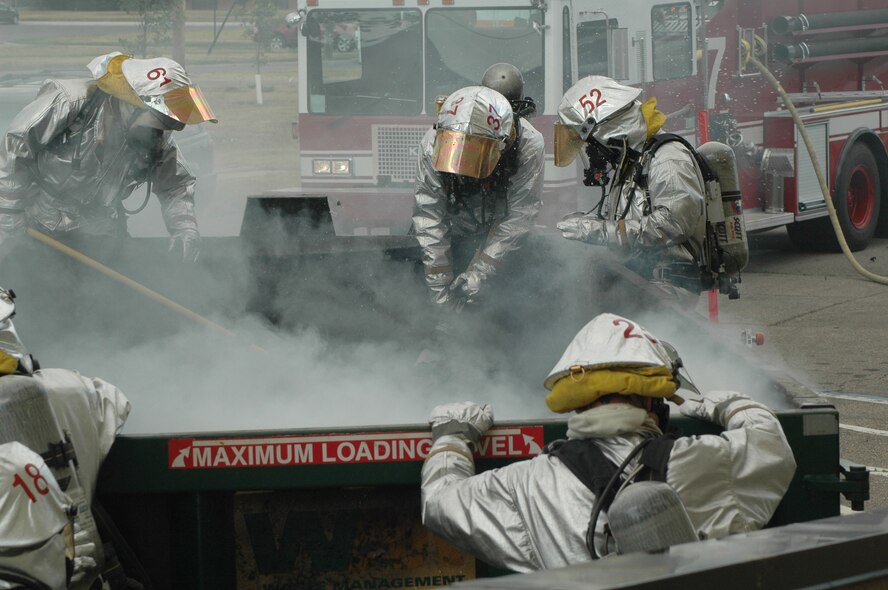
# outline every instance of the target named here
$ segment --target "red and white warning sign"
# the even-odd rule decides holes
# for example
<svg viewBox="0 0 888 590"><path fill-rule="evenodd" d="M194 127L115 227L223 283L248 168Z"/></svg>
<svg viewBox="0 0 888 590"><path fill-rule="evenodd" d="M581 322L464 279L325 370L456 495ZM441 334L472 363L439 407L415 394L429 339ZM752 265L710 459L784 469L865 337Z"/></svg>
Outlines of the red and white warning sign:
<svg viewBox="0 0 888 590"><path fill-rule="evenodd" d="M223 438L205 439L185 438L168 440L168 467L172 469L237 468L337 464L419 461L425 458L431 447L431 434L427 431L410 432L377 432L319 435L271 436L263 438ZM522 426L512 428L492 429L480 441L479 456L486 458L517 458L535 456L543 451L543 426Z"/></svg>

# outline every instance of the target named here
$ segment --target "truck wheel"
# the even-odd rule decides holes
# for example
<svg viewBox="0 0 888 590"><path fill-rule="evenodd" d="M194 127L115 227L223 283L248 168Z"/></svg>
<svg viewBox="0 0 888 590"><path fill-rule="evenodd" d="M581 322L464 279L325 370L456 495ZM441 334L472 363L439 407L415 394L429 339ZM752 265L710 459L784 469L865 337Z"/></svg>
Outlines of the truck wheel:
<svg viewBox="0 0 888 590"><path fill-rule="evenodd" d="M833 200L844 237L851 251L859 251L867 246L875 231L878 221L880 209L880 181L878 169L873 154L865 145L858 143L852 149L837 176L833 193ZM788 233L793 243L802 250L817 251L840 251L841 249L829 218L820 218L796 223L787 226Z"/></svg>
<svg viewBox="0 0 888 590"><path fill-rule="evenodd" d="M838 174L834 189L834 201L841 226L846 240L851 250L856 251L863 249L867 246L875 231L880 213L880 180L878 168L871 150L861 143L857 143L852 149Z"/></svg>

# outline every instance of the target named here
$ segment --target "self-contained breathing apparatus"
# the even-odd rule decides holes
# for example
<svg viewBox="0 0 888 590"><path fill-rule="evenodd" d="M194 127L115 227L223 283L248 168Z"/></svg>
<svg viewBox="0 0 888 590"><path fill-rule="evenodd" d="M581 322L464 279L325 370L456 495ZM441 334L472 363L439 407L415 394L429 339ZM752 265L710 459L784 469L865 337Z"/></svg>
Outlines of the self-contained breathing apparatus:
<svg viewBox="0 0 888 590"><path fill-rule="evenodd" d="M661 435L646 438L636 445L619 465L609 461L593 439L556 440L546 446L544 452L555 456L595 495L585 539L587 548L592 559L598 559L609 553L625 553L633 551L659 551L675 544L699 540L679 495L667 484L668 462L674 444L682 434L675 429ZM651 402L650 411L657 415L659 424L665 432L668 422L669 408L663 399L646 398ZM597 524L602 512L608 515L608 524L604 526L603 554L599 552L595 539ZM635 493L635 485L642 482L650 486ZM654 503L645 512L636 502ZM637 465L627 473L627 468L637 456ZM627 489L634 492L626 494Z"/></svg>
<svg viewBox="0 0 888 590"><path fill-rule="evenodd" d="M645 193L644 214L649 214L652 208L649 195L648 174L652 159L661 146L670 142L679 142L691 153L703 177L706 225L700 269L700 281L703 291L717 287L722 294L728 294L731 300L739 297L740 274L748 262L749 252L738 174L733 150L727 145L717 142L708 142L696 149L683 137L670 133L659 133L648 139L640 153L629 148L625 138L610 138L606 146L596 140L585 141L585 154L588 161L584 167L584 185L602 187L602 196L595 208L601 218L607 188L611 183L610 172L614 171L617 176L614 184L621 185L634 164L635 173L631 181ZM592 137L597 122L589 118L579 132L582 137ZM632 203L631 196L619 218L624 219L628 213Z"/></svg>
<svg viewBox="0 0 888 590"><path fill-rule="evenodd" d="M740 274L748 262L749 250L736 162L733 151L730 147L719 142L707 142L696 149L685 139L677 134L661 133L649 139L644 147L641 160L637 168L634 183L644 191L649 203L648 177L647 173L653 156L662 145L671 142L680 142L694 157L704 179L706 227L701 265L702 288L706 290L717 287L720 293L729 295L730 300L739 298L738 285L741 279Z"/></svg>

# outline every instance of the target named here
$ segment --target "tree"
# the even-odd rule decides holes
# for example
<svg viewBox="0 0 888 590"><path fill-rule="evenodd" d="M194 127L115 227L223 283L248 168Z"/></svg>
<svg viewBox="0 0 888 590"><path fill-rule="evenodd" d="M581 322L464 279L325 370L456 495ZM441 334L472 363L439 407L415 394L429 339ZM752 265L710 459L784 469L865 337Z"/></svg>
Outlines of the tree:
<svg viewBox="0 0 888 590"><path fill-rule="evenodd" d="M274 34L273 28L278 21L276 4L274 0L254 0L251 7L243 7L242 20L245 26L245 34L254 41L256 48L255 60L256 72L256 91L258 104L263 104L261 85L261 65L267 63L267 56Z"/></svg>
<svg viewBox="0 0 888 590"><path fill-rule="evenodd" d="M147 58L149 44L156 46L169 44L171 40L171 35L176 26L185 19L182 0L121 0L121 9L134 16L139 27L136 39L132 40L121 38L119 40L122 46L131 54Z"/></svg>

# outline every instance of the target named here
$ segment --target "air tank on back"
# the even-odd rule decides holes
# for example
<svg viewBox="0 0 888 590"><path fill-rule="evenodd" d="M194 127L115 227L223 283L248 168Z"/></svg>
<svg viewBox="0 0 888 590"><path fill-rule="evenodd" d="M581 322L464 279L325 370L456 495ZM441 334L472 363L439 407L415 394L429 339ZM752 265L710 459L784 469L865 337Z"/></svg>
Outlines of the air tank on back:
<svg viewBox="0 0 888 590"><path fill-rule="evenodd" d="M721 195L721 203L707 203L707 212L716 235L718 247L718 254L724 267L724 273L730 277L736 277L747 264L749 257L749 250L742 204L742 197L735 155L731 147L723 143L711 141L703 144L696 150L705 159L718 177Z"/></svg>

